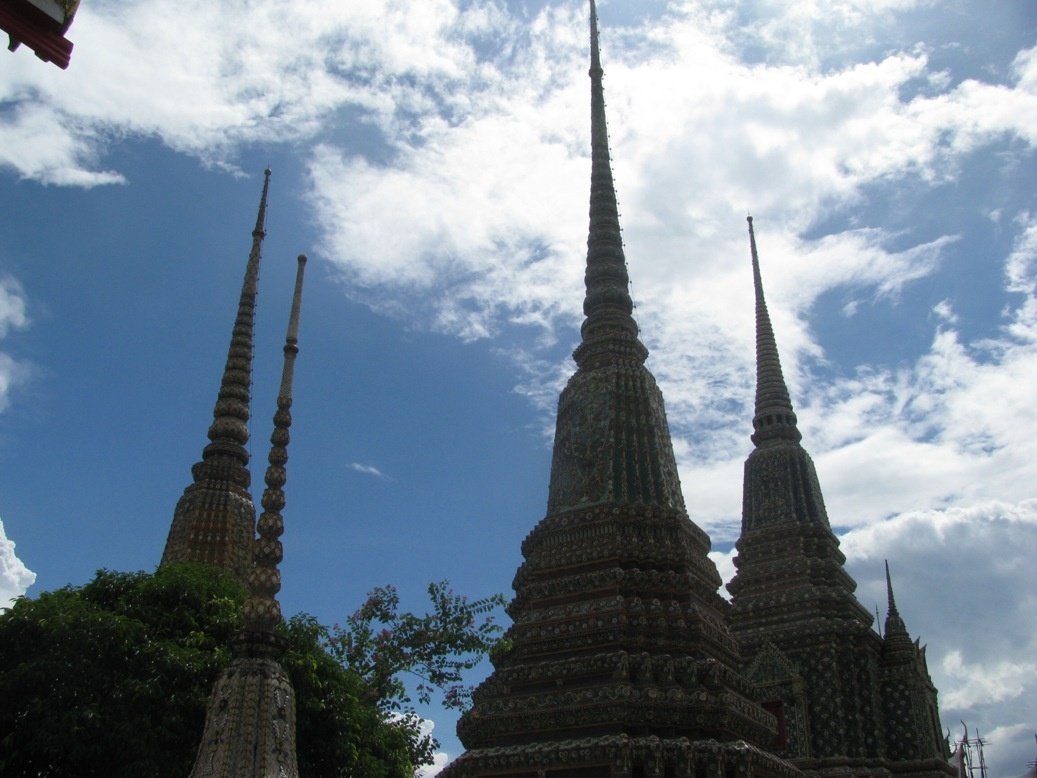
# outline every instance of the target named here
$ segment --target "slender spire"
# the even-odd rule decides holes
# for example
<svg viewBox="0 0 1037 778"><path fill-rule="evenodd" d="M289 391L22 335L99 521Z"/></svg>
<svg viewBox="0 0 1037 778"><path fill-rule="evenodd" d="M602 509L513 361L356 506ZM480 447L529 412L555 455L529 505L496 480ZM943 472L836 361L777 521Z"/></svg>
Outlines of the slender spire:
<svg viewBox="0 0 1037 778"><path fill-rule="evenodd" d="M274 631L283 618L276 597L282 583L278 566L284 556L282 546L284 497L294 364L298 349L298 325L306 257L300 254L284 352L284 362L265 479L266 487L262 500L264 511L258 523L259 538L255 541L255 563L248 575L249 594L243 607L243 628L233 643L234 659L218 678L209 701L205 727L191 778L298 778L295 725L295 697L292 685L279 660L286 641Z"/></svg>
<svg viewBox="0 0 1037 778"><path fill-rule="evenodd" d="M284 362L271 439L271 446L265 478L266 487L261 502L264 511L258 522L258 537L255 548L254 565L248 576L249 596L243 608L245 632L272 634L277 624L281 622L281 613L276 597L282 586L278 566L283 557L283 548L279 538L283 534L284 526L281 511L285 504L284 487L286 480L287 449L291 422L292 386L295 359L298 352L298 328L304 271L307 258L299 254L296 280L284 351Z"/></svg>
<svg viewBox="0 0 1037 778"><path fill-rule="evenodd" d="M251 479L246 467L250 455L245 447L249 438L248 423L250 415L250 390L253 355L254 325L262 242L265 236L265 221L268 191L271 172L269 168L264 171L264 182L238 309L224 372L208 435L211 442L204 450L202 462L196 465L193 471L196 482L205 477L221 476L247 487Z"/></svg>
<svg viewBox="0 0 1037 778"><path fill-rule="evenodd" d="M264 170L264 181L229 349L208 435L210 442L203 450L202 459L192 467L192 482L177 503L161 563L194 562L209 564L229 571L243 583L252 565L252 545L255 529L255 510L250 493L249 453L246 447L249 439L250 396L254 343L254 325L262 242L265 236L265 223L271 170Z"/></svg>
<svg viewBox="0 0 1037 778"><path fill-rule="evenodd" d="M643 364L648 352L638 339L638 328L632 316L633 305L631 299L611 164L600 59L596 8L594 0L590 0L590 32L591 124L592 164L587 261L585 276L586 294L583 307L586 319L582 327L582 342L573 355L581 368L592 369L604 364L630 363Z"/></svg>
<svg viewBox="0 0 1037 778"><path fill-rule="evenodd" d="M895 601L888 560L885 560L885 571L887 591L887 616L885 622L884 637L888 640L899 638L906 639L909 644L911 642L904 622L898 611Z"/></svg>
<svg viewBox="0 0 1037 778"><path fill-rule="evenodd" d="M889 614L895 614L899 617L895 602L888 560L884 560L887 591L887 606Z"/></svg>
<svg viewBox="0 0 1037 778"><path fill-rule="evenodd" d="M772 440L789 440L798 442L801 438L787 387L783 375L773 330L764 295L754 231L752 216L747 216L748 223L756 304L757 381L752 441L758 446Z"/></svg>

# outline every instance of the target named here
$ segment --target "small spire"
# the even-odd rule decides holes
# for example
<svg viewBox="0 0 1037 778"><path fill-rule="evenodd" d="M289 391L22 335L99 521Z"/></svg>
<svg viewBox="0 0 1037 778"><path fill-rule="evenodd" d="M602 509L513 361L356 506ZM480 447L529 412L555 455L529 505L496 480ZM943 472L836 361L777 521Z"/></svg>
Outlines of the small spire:
<svg viewBox="0 0 1037 778"><path fill-rule="evenodd" d="M259 519L257 527L259 536L255 544L255 563L247 579L249 595L243 608L245 634L272 636L275 627L283 620L276 596L282 586L278 566L284 556L280 537L285 529L281 512L285 504L284 486L286 482L287 449L291 422L292 386L295 359L298 353L298 327L306 256L299 255L293 299L284 349L284 361L271 442L265 479L266 488L261 503L264 511Z"/></svg>
<svg viewBox="0 0 1037 778"><path fill-rule="evenodd" d="M797 442L801 439L789 394L783 375L775 338L765 299L754 232L752 216L747 216L756 304L756 341L757 379L752 441L758 446L770 440L789 440Z"/></svg>
<svg viewBox="0 0 1037 778"><path fill-rule="evenodd" d="M590 369L601 365L623 363L643 364L648 352L638 339L638 327L632 316L633 304L631 299L611 164L599 49L597 15L594 0L590 0L590 36L591 120L592 168L585 280L586 294L583 307L586 318L581 330L582 342L573 355L579 367Z"/></svg>
<svg viewBox="0 0 1037 778"><path fill-rule="evenodd" d="M901 644L905 638L909 644L910 639L904 622L898 611L895 601L888 560L885 560L885 569L887 592L888 607L885 623L884 637L888 641L897 639Z"/></svg>
<svg viewBox="0 0 1037 778"><path fill-rule="evenodd" d="M888 611L891 614L895 614L899 615L896 607L893 590L888 560L884 560L887 591Z"/></svg>

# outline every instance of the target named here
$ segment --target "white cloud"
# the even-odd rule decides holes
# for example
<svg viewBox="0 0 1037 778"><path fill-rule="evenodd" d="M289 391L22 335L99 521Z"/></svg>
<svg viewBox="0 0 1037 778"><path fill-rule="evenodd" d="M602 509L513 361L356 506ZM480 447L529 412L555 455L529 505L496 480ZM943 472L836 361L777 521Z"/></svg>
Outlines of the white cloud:
<svg viewBox="0 0 1037 778"><path fill-rule="evenodd" d="M0 519L0 611L10 607L16 597L23 595L36 579L36 574L27 568L15 553L15 543L7 538L2 519Z"/></svg>
<svg viewBox="0 0 1037 778"><path fill-rule="evenodd" d="M119 172L95 169L108 144L125 135L156 137L171 148L219 165L232 164L238 147L245 143L287 141L310 137L324 130L323 122L344 106L362 107L372 120L401 128L406 114L436 108L435 97L446 99L450 92L430 93L427 82L446 83L477 67L469 39L479 39L500 24L501 11L494 2L471 3L463 16L453 0L335 3L312 0L214 3L194 0L173 7L153 0L126 3L101 0L79 9L74 28L76 47L70 69L43 68L28 54L8 58L0 75L0 105L8 109L0 128L0 164L16 169L20 175L48 183L86 186L123 181Z"/></svg>
<svg viewBox="0 0 1037 778"><path fill-rule="evenodd" d="M996 704L1021 697L1037 675L1037 664L1030 662L1019 663L1001 660L988 664L966 665L959 650L954 650L944 656L940 666L942 674L958 685L943 696L944 708L958 710L971 708L982 703Z"/></svg>
<svg viewBox="0 0 1037 778"><path fill-rule="evenodd" d="M615 56L607 56L607 87L615 164L639 318L653 351L655 369L678 419L719 388L747 399L747 266L731 259L747 254L735 215L749 207L766 214L768 267L782 270L765 274L793 387L801 380L799 361L823 355L804 318L819 297L832 289L850 289L857 300L898 299L904 288L936 270L957 237L948 235L894 250L902 236L863 226L806 241L799 235L820 218L859 203L863 186L909 176L936 182L953 175L962 153L1004 132L1034 142L1028 117L1035 99L1026 89L968 82L932 96L902 97L902 86L927 72L924 54L901 53L823 73L800 66L749 65L738 59L730 42L697 16L673 16L668 25L626 31ZM466 338L490 337L509 325L532 325L549 334L559 322L571 327L579 294L588 176L584 18L548 8L524 32L530 37L524 50L481 63L478 73L461 82L467 100L453 103L451 121L426 113L400 133L383 124L395 153L390 163L376 165L326 144L318 146L310 164L313 203L325 234L322 251L345 273L358 297L381 309ZM728 429L742 407L714 420Z"/></svg>
<svg viewBox="0 0 1037 778"><path fill-rule="evenodd" d="M26 310L26 303L24 293L17 281L9 276L0 276L0 338L4 338L10 328L22 329L28 326L29 322Z"/></svg>
<svg viewBox="0 0 1037 778"><path fill-rule="evenodd" d="M88 188L100 184L124 183L124 178L116 172L89 170L97 160L98 131L78 121L76 117L64 115L40 104L16 103L9 117L0 121L0 166L12 167L23 178L38 180L43 184L72 185Z"/></svg>
<svg viewBox="0 0 1037 778"><path fill-rule="evenodd" d="M16 280L9 276L0 275L0 341L4 338L11 329L25 329L30 322L28 317L24 292ZM6 353L0 351L0 412L7 407L11 389L28 378L30 370L27 363L15 359Z"/></svg>
<svg viewBox="0 0 1037 778"><path fill-rule="evenodd" d="M376 467L370 465L357 462L350 463L350 468L355 471L363 474L372 476L383 479L388 478Z"/></svg>

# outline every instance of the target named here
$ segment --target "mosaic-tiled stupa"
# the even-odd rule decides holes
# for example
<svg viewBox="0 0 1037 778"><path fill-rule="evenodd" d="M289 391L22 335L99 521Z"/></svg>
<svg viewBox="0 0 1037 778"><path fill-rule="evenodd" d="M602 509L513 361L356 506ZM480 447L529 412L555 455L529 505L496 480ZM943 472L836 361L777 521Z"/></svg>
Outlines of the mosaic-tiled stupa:
<svg viewBox="0 0 1037 778"><path fill-rule="evenodd" d="M574 353L577 369L559 399L547 514L522 543L524 561L515 578L507 651L494 658L494 672L475 692L473 708L459 722L458 733L467 750L442 774L447 778L729 778L755 776L896 776L934 778L951 774L923 649L909 638L890 591L885 638L872 629L872 618L859 603L828 521L814 465L802 445L766 307L751 219L750 238L756 296L758 379L752 453L745 467L743 522L730 605L717 594L721 579L708 556L709 538L686 514L660 391L645 365L647 351L639 339L630 294L609 155L595 5L591 0L592 179L582 341Z"/></svg>
<svg viewBox="0 0 1037 778"><path fill-rule="evenodd" d="M757 384L752 440L755 447L745 463L742 526L735 562L737 572L728 588L732 595L730 622L765 707L778 718L779 732L771 748L805 771L823 775L884 776L938 776L951 774L938 717L936 693L926 667L924 650L911 640L896 608L889 583L889 612L883 638L872 628L873 618L854 596L856 584L844 568L845 558L831 529L814 464L800 442L801 434L785 382L764 295L752 217L748 219L756 305Z"/></svg>
<svg viewBox="0 0 1037 778"><path fill-rule="evenodd" d="M592 171L582 339L574 354L577 369L559 399L547 514L523 542L524 561L513 582L516 594L508 609L514 623L506 636L511 649L494 659L495 671L474 693L474 707L459 721L458 734L468 750L442 774L451 778L493 775L507 778L730 775L795 776L798 770L765 750L777 734L777 720L755 701L756 690L741 672L742 658L725 619L728 605L717 592L722 580L708 554L710 538L687 517L660 390L645 364L647 354L634 319L610 162L595 9L591 1L591 59Z"/></svg>

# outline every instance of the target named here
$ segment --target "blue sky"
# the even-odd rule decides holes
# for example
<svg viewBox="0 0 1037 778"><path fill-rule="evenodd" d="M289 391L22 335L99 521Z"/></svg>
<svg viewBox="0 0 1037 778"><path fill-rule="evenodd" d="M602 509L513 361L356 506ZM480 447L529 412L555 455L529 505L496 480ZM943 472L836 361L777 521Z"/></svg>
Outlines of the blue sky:
<svg viewBox="0 0 1037 778"><path fill-rule="evenodd" d="M68 72L41 63L23 48L0 59L0 599L87 580L96 568L151 569L159 559L174 505L205 442L266 165L273 169L257 328L252 450L257 466L265 460L296 254L308 254L286 515L283 609L341 621L374 585L396 583L407 607L421 607L425 582L445 578L473 597L510 589L522 538L544 514L554 405L578 337L589 174L586 8L583 3L434 0L423 2L94 2L84 4L68 36L77 44ZM1037 7L1026 2L807 0L756 2L610 0L599 5L614 167L638 319L665 397L689 514L711 534L721 574L730 577L753 395L752 289L744 215L753 212L772 318L802 428L863 604L882 602L882 559L889 558L907 627L924 640L947 728L964 719L990 740L991 778L1018 776L1032 759L1037 650L1034 557L1037 547L1037 424L1032 409L1037 370L1037 163ZM452 717L431 710L446 753L458 754Z"/></svg>

